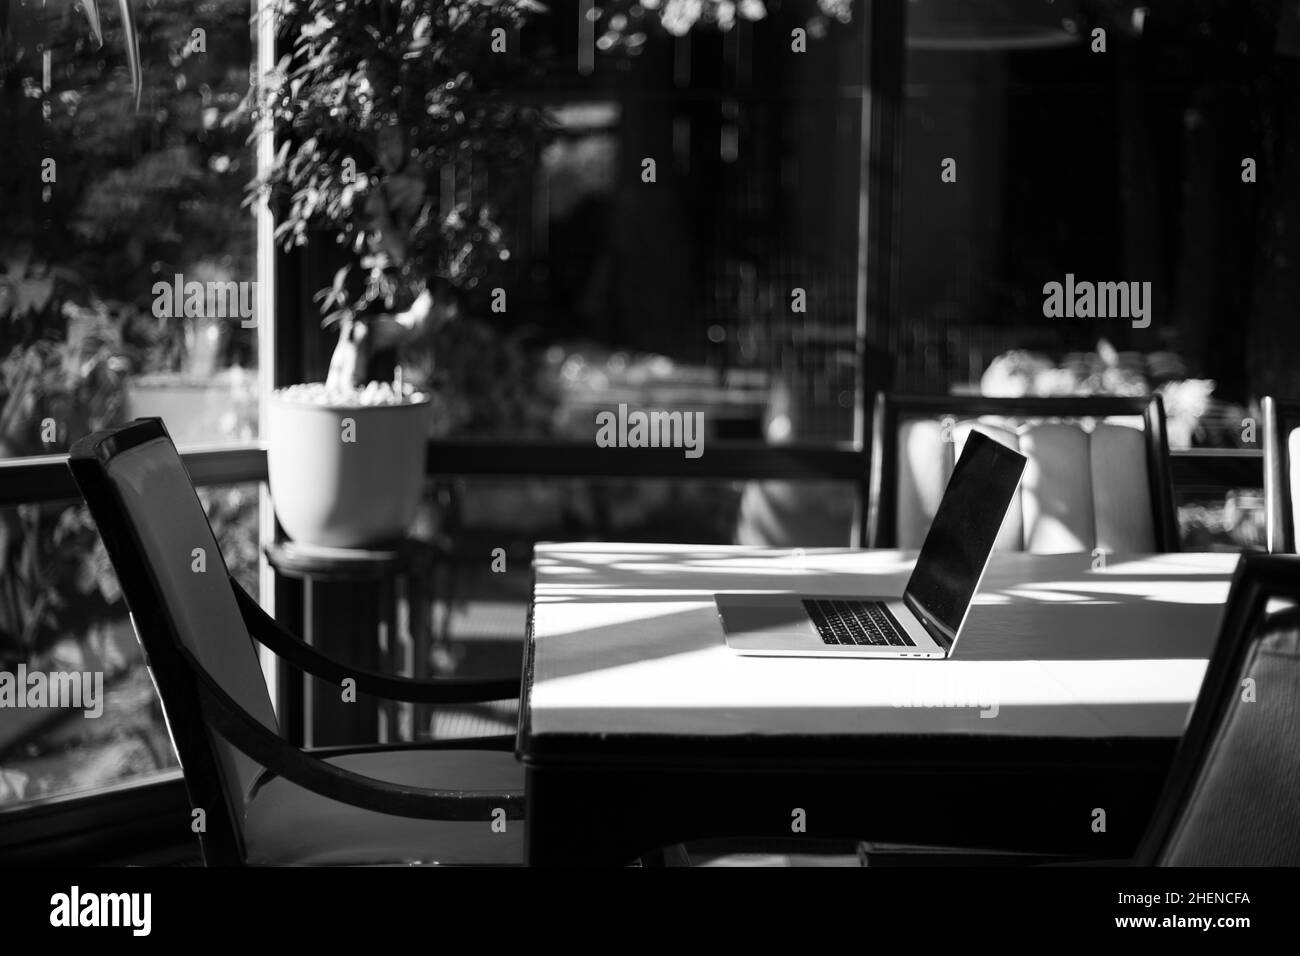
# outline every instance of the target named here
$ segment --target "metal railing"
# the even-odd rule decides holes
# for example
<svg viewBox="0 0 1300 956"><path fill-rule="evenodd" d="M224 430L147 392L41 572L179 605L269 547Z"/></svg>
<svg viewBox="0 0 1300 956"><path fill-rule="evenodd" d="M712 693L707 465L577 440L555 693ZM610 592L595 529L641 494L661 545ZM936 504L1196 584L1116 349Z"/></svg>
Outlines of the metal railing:
<svg viewBox="0 0 1300 956"><path fill-rule="evenodd" d="M755 442L717 442L699 459L686 459L680 449L662 448L630 449L602 448L583 442L464 440L430 441L427 468L429 475L535 478L632 478L694 480L843 480L865 486L869 473L868 453L848 442L822 445L771 445ZM1250 449L1193 449L1170 452L1175 489L1200 491L1241 487L1263 487L1263 452ZM79 494L67 468L65 454L0 460L0 507L79 499ZM266 450L259 444L186 449L181 455L196 487L267 480Z"/></svg>
<svg viewBox="0 0 1300 956"><path fill-rule="evenodd" d="M67 466L67 455L49 455L0 460L0 507L71 500L79 500L81 496ZM205 486L264 481L268 478L265 448L254 443L207 447L183 452L182 457L195 486Z"/></svg>

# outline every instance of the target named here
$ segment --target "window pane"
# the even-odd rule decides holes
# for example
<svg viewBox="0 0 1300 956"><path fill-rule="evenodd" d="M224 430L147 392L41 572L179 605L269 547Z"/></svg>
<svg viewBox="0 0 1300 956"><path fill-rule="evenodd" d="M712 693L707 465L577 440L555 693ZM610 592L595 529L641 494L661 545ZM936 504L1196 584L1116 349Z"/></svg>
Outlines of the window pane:
<svg viewBox="0 0 1300 956"><path fill-rule="evenodd" d="M93 428L142 415L163 414L177 444L240 440L256 436L255 244L252 214L240 205L252 167L247 116L239 108L248 91L252 50L248 0L155 0L132 6L139 37L141 80L138 109L118 5L99 3L104 45L98 47L81 4L9 3L9 40L0 67L0 296L0 456L56 453Z"/></svg>
<svg viewBox="0 0 1300 956"><path fill-rule="evenodd" d="M1259 400L1265 395L1288 396L1297 386L1293 308L1297 266L1294 137L1298 64L1294 6L1277 4L1015 0L979 4L923 0L908 5L901 220L901 314L891 335L896 380L916 391L1004 395L1162 395L1172 450L1237 449L1258 453ZM1179 515L1185 547L1205 550L1262 546L1259 470L1223 486L1180 489Z"/></svg>
<svg viewBox="0 0 1300 956"><path fill-rule="evenodd" d="M90 516L82 504L55 503L0 509L0 807L142 777L177 766L159 705L112 568ZM251 483L198 490L231 573L255 596L258 592L258 485Z"/></svg>
<svg viewBox="0 0 1300 956"><path fill-rule="evenodd" d="M629 0L559 0L534 14L499 59L524 71L505 91L513 105L543 108L554 129L518 163L502 138L499 149L442 142L422 100L403 117L427 162L395 173L388 158L364 160L365 171L377 171L398 214L431 207L439 218L486 203L503 228L501 258L472 280L409 267L415 253L385 251L393 306L372 305L372 312L405 309L433 272L451 287L437 293L459 316L403 360L407 381L435 385L442 434L513 437L551 435L595 441L595 413L625 404L648 409L701 411L710 438L851 439L857 370L854 341L857 304L865 36L864 12L846 0L643 5ZM281 129L312 130L296 140L329 157L331 149L370 152L367 142L385 140L362 97L341 107L349 120L370 126L362 136L340 133L324 84L294 96L318 101L278 116ZM316 262L308 268L311 290L331 288L340 267L354 267L341 288L361 302L359 259L334 243L332 230L309 236ZM339 76L362 67L343 36L316 60L335 58ZM307 195L310 154L278 195L287 204ZM339 184L315 204L351 209L352 191ZM401 97L381 97L374 114L411 109ZM319 320L317 304L302 298L303 328ZM437 242L419 241L394 218L409 247L425 251ZM303 4L290 30L317 28ZM495 76L490 65L475 65L475 88ZM411 71L396 51L384 69ZM383 380L393 371L376 366L363 376ZM490 43L487 30L464 43ZM322 378L325 361L305 373Z"/></svg>
<svg viewBox="0 0 1300 956"><path fill-rule="evenodd" d="M902 196L902 313L894 333L896 377L920 392L1164 394L1172 447L1253 447L1242 426L1260 397L1295 382L1290 288L1296 268L1294 229L1288 225L1295 180L1286 144L1296 112L1294 12L1269 4L1152 2L1107 4L1038 0L974 4L929 0L909 4Z"/></svg>

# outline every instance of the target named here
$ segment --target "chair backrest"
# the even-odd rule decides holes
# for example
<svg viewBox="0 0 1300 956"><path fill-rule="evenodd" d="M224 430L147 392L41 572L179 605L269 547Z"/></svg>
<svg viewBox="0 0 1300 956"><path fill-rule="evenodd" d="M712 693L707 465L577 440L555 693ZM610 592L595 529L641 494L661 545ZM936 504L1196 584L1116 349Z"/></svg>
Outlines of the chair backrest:
<svg viewBox="0 0 1300 956"><path fill-rule="evenodd" d="M1262 401L1265 500L1266 504L1266 542L1269 553L1296 553L1296 526L1295 505L1300 499L1300 472L1291 465L1300 455L1300 402L1282 401L1266 396Z"/></svg>
<svg viewBox="0 0 1300 956"><path fill-rule="evenodd" d="M996 544L999 549L1047 553L1102 550L1110 552L1178 551L1179 541L1162 404L1158 396L1135 398L986 398L975 396L880 396L876 399L867 534L868 547L920 547L968 434L974 428L1029 458L1021 485Z"/></svg>
<svg viewBox="0 0 1300 956"><path fill-rule="evenodd" d="M1134 858L1135 864L1185 866L1300 865L1300 607L1300 557L1244 553L1232 584L1221 631L1198 698L1152 820ZM1270 610L1269 603L1287 601L1285 610Z"/></svg>
<svg viewBox="0 0 1300 956"><path fill-rule="evenodd" d="M238 606L225 562L187 471L160 419L142 419L125 426L95 433L74 444L68 461L113 563L155 682L193 806L205 810L206 830L200 837L208 863L238 862L243 860L242 823L246 800L260 768L208 727L201 705L193 667L201 667L252 716L273 730L278 725L253 643Z"/></svg>

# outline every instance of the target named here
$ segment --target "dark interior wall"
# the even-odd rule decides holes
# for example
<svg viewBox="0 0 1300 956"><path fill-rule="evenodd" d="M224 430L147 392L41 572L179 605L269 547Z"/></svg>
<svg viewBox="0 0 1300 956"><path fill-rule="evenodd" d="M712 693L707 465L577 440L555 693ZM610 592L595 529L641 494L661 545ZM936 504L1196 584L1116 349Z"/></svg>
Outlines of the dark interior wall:
<svg viewBox="0 0 1300 956"><path fill-rule="evenodd" d="M1275 170L1260 160L1266 133L1281 104L1272 78L1281 60L1276 44L1280 12L1276 3L1212 3L1189 5L1162 4L1140 39L1118 44L1116 109L1120 131L1126 266L1157 278L1153 328L1132 333L1141 348L1170 347L1182 354L1192 374L1215 379L1219 397L1239 402L1262 393L1248 375L1247 339L1256 291L1256 264L1263 238L1261 212L1273 191ZM1257 182L1242 182L1242 159L1257 159Z"/></svg>
<svg viewBox="0 0 1300 956"><path fill-rule="evenodd" d="M922 391L942 391L956 383L975 380L994 354L1013 346L1055 353L1091 348L1103 334L1121 348L1129 342L1127 325L1043 317L1043 285L1072 273L1079 279L1117 280L1130 277L1123 258L1121 172L1111 67L1078 45L1044 50L911 51L908 56L902 212L904 345L900 373ZM942 183L939 164L947 157L957 160L957 182Z"/></svg>
<svg viewBox="0 0 1300 956"><path fill-rule="evenodd" d="M615 291L607 340L632 348L659 351L690 362L708 359L708 326L789 318L789 291L797 286L810 290L810 319L852 327L857 247L857 209L861 167L860 102L863 73L863 32L858 25L833 27L823 39L810 39L806 54L790 49L790 29L806 22L796 10L774 9L762 23L741 25L728 34L700 28L685 41L660 37L649 42L621 90L620 159L610 236ZM641 160L657 158L657 183L641 181ZM738 275L752 276L753 288L739 286Z"/></svg>
<svg viewBox="0 0 1300 956"><path fill-rule="evenodd" d="M1245 369L1253 394L1300 400L1300 324L1295 317L1300 297L1300 250L1297 246L1297 229L1300 225L1300 56L1279 57L1268 80L1274 104L1263 133L1260 154L1258 245L1252 245L1254 291L1245 325Z"/></svg>
<svg viewBox="0 0 1300 956"><path fill-rule="evenodd" d="M1005 169L1008 158L1006 64L1002 56L981 54L914 54L908 56L904 108L904 154L902 188L902 321L910 325L966 323L983 318L990 308L988 280L999 271L1004 219L1003 200ZM949 158L956 162L956 182L941 181L942 163Z"/></svg>
<svg viewBox="0 0 1300 956"><path fill-rule="evenodd" d="M620 93L621 119L619 126L615 181L608 237L610 283L606 310L595 316L587 334L610 345L681 354L684 334L703 339L699 329L684 329L698 278L698 246L709 239L693 230L693 184L698 173L691 162L698 152L698 130L690 138L687 157L680 156L680 143L675 144L674 121L679 112L672 81L674 51L670 42L650 42L634 63L629 81ZM643 181L643 161L654 160L655 182ZM566 249L552 247L551 256L565 256Z"/></svg>
<svg viewBox="0 0 1300 956"><path fill-rule="evenodd" d="M1291 236L1295 97L1287 79L1293 57L1278 52L1278 3L1196 2L1154 2L1139 35L1111 28L1107 54L1092 53L1085 44L1039 51L913 52L908 56L903 221L903 343L911 335L913 352L900 354L901 374L933 391L977 377L981 365L1004 348L1027 347L1053 353L1090 348L1103 336L1121 349L1178 351L1192 375L1215 379L1219 398L1241 402L1288 382L1290 332L1286 302L1294 300L1289 263L1300 255ZM1069 273L1096 280L1150 281L1154 297L1152 327L1140 330L1121 320L1046 320L1042 315L1042 284ZM962 150L958 184L939 184L938 160ZM1241 182L1241 160L1249 155L1259 160L1257 183Z"/></svg>

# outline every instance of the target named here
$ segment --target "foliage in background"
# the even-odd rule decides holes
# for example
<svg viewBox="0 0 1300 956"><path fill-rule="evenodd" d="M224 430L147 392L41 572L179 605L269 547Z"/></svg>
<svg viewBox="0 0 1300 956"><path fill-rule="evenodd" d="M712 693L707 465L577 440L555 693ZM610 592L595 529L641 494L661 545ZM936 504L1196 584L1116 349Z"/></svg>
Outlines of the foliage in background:
<svg viewBox="0 0 1300 956"><path fill-rule="evenodd" d="M120 304L125 335L149 335L161 347L140 356L148 359L145 370L181 367L184 330L176 320L156 321L150 313L153 282L181 273L207 272L204 278L253 279L255 230L240 204L246 177L244 142L247 119L237 111L248 88L252 46L248 22L249 0L207 0L200 6L175 0L136 5L135 26L141 58L139 110L127 64L129 47L119 11L106 7L99 27L105 41L100 49L82 9L71 4L40 6L31 2L10 9L10 32L0 48L0 143L0 192L5 198L5 241L32 245L37 259L73 270L99 299ZM247 363L252 339L246 330L234 329L231 350ZM54 159L57 177L54 183L42 183L42 162ZM50 87L43 89L43 49L51 52ZM9 346L9 330L0 327L0 346Z"/></svg>
<svg viewBox="0 0 1300 956"><path fill-rule="evenodd" d="M282 7L282 29L293 45L262 90L256 106L286 136L272 171L252 188L267 195L278 216L277 237L288 247L305 244L318 231L359 254L363 277L359 287L347 283L347 268L323 297L328 319L362 316L376 302L384 309L404 308L421 291L437 283L453 290L472 289L509 255L501 212L529 180L527 175L549 130L543 111L518 97L525 69L519 57L493 51L494 40L518 45L518 30L544 7L530 0L501 0L493 4L455 0L385 0L353 5L330 0L290 0ZM449 175L461 180L449 193L444 184Z"/></svg>
<svg viewBox="0 0 1300 956"><path fill-rule="evenodd" d="M501 331L491 323L473 316L441 326L433 335L430 349L414 350L402 361L409 380L432 399L436 435L471 435L475 437L540 437L550 435L560 396L554 382L539 363L526 330Z"/></svg>
<svg viewBox="0 0 1300 956"><path fill-rule="evenodd" d="M317 295L326 324L339 323L339 336L327 379L332 387L360 386L376 375L370 358L387 347L437 349L441 327L482 301L488 277L500 275L511 250L510 206L529 196L540 150L554 132L549 116L525 91L548 54L537 50L520 57L520 32L546 9L532 0L392 0L350 5L332 0L286 0L277 10L280 31L292 48L250 99L254 117L273 125L281 139L274 166L250 187L250 197L266 197L277 216L277 238L287 249L327 240L346 247L354 256ZM600 49L608 54L638 53L649 30L680 36L699 23L729 30L739 19L758 20L767 15L761 0L677 0L630 3L615 0L592 9ZM809 24L851 21L851 0L816 0ZM446 384L458 375L453 362L437 357ZM460 377L472 393L485 379Z"/></svg>
<svg viewBox="0 0 1300 956"><path fill-rule="evenodd" d="M67 448L68 439L110 424L120 416L124 396L124 373L130 364L120 326L106 304L95 299L74 271L32 260L29 249L11 246L0 259L0 328L6 348L0 359L0 457L47 454ZM0 661L10 661L47 647L63 635L91 631L120 597L110 564L84 509L57 505L27 505L0 511Z"/></svg>
<svg viewBox="0 0 1300 956"><path fill-rule="evenodd" d="M684 36L697 26L713 27L726 33L742 21L756 22L767 18L768 7L764 0L606 0L597 3L591 15L596 28L596 47L603 52L624 52L635 56L642 51L651 31L658 30L677 37ZM809 35L816 37L824 36L830 23L848 23L852 21L853 0L817 0L808 3L810 10L805 22Z"/></svg>
<svg viewBox="0 0 1300 956"><path fill-rule="evenodd" d="M1058 364L1045 355L1025 350L1014 350L995 357L981 378L980 390L983 395L998 397L1038 396L1043 397L1104 395L1134 397L1160 393L1165 409L1170 448L1190 448L1197 437L1206 437L1202 422L1210 408L1215 381L1188 377L1187 365L1177 354L1166 351L1148 353L1118 352L1107 340L1101 339L1095 352L1069 354Z"/></svg>
<svg viewBox="0 0 1300 956"><path fill-rule="evenodd" d="M5 1L8 19L0 45L0 191L5 233L0 239L0 456L59 453L81 435L122 419L127 378L136 373L180 370L186 365L186 321L152 316L152 284L177 272L205 279L253 279L254 229L240 203L246 179L242 99L248 88L251 53L247 0L207 0L201 5L169 0L135 5L134 30L125 29L120 9ZM89 634L123 615L117 581L85 509L55 503L0 511L0 660L24 659L48 651L62 638ZM246 554L256 529L256 496L245 493L238 503L225 492L211 492L213 525L237 575L249 579L257 561ZM234 328L228 357L251 360L251 333ZM130 64L133 33L140 51L139 110ZM55 181L42 182L42 164L54 160ZM49 87L44 84L44 53L50 52ZM42 431L47 418L55 424L53 442Z"/></svg>
<svg viewBox="0 0 1300 956"><path fill-rule="evenodd" d="M0 458L64 452L77 437L116 423L123 417L127 374L159 350L159 341L148 336L151 324L132 342L124 335L132 309L124 303L101 300L72 269L34 260L28 247L0 247L0 328L7 351L0 355ZM84 508L55 503L0 510L0 662L19 660L48 649L68 635L88 634L121 617L120 590L92 520ZM246 586L256 590L257 495L246 489L235 488L201 494L232 569Z"/></svg>

